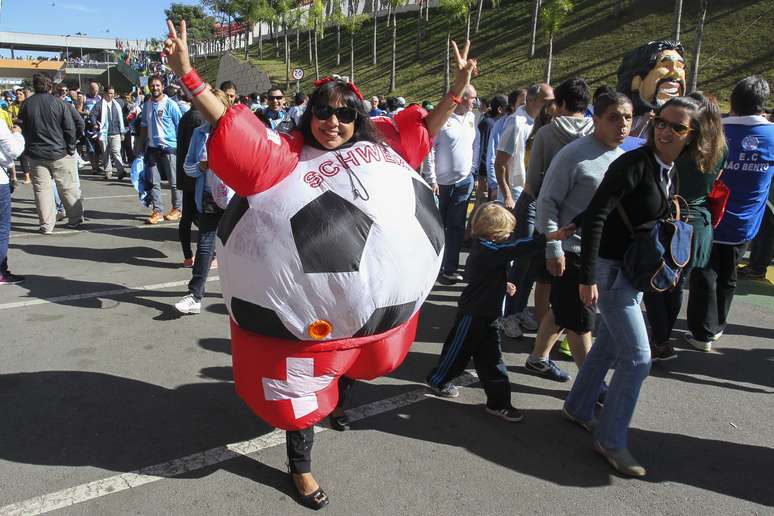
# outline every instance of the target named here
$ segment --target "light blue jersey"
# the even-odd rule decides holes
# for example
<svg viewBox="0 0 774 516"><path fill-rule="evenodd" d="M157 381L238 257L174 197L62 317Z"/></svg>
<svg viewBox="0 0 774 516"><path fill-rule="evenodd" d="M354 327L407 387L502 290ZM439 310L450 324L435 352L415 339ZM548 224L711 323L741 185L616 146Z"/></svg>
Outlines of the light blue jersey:
<svg viewBox="0 0 774 516"><path fill-rule="evenodd" d="M148 147L159 148L177 148L177 129L182 115L178 104L165 95L160 101L156 101L150 100L144 103L140 118L142 127L147 129L148 139Z"/></svg>

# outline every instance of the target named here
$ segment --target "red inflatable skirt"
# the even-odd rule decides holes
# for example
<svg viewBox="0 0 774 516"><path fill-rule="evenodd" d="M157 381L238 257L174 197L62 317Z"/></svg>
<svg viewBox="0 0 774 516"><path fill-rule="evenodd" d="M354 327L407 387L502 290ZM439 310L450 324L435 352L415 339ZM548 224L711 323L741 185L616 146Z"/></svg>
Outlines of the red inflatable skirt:
<svg viewBox="0 0 774 516"><path fill-rule="evenodd" d="M286 430L296 430L312 426L330 414L338 403L338 381L341 376L357 379L369 380L390 373L402 363L415 337L419 312L407 322L387 332L373 336L324 342L296 341L267 337L241 329L231 320L233 370L237 393L257 415L274 427Z"/></svg>

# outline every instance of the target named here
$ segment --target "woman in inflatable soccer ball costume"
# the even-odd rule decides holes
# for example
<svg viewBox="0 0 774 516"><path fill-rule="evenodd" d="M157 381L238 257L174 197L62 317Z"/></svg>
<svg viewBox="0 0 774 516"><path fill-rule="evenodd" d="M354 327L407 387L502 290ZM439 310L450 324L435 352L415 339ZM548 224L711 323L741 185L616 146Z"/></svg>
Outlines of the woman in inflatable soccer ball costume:
<svg viewBox="0 0 774 516"><path fill-rule="evenodd" d="M392 118L368 118L360 93L352 83L328 78L318 81L298 130L283 135L267 129L244 105L225 109L193 69L188 56L185 21L178 30L168 21L169 34L164 49L170 67L181 79L204 118L214 126L208 144L209 167L236 192L218 228L217 250L223 294L231 319L233 367L237 392L255 413L274 426L287 430L290 472L302 504L316 510L328 504L328 498L310 472L313 425L331 413L337 405L339 379L372 379L391 372L403 361L414 338L419 309L435 282L443 253L443 232L432 192L415 171L430 150L432 137L445 125L478 67L475 59L468 59L469 41L461 53L452 42L457 71L452 89L430 114L415 105Z"/></svg>

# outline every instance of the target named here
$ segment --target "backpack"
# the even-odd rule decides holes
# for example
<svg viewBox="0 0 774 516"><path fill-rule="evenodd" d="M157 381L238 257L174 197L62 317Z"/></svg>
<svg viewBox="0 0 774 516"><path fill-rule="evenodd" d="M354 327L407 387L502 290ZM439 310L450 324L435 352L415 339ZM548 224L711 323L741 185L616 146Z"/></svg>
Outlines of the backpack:
<svg viewBox="0 0 774 516"><path fill-rule="evenodd" d="M670 213L666 218L646 223L634 229L620 203L617 208L623 222L632 237L632 241L624 255L623 262L623 272L636 289L646 293L650 293L670 291L679 285L681 277L691 257L693 227L684 221L688 219L687 204L684 220L681 218L680 201L685 202L681 197L675 196L668 202L662 189L658 188L668 205L674 205L674 218L670 207Z"/></svg>

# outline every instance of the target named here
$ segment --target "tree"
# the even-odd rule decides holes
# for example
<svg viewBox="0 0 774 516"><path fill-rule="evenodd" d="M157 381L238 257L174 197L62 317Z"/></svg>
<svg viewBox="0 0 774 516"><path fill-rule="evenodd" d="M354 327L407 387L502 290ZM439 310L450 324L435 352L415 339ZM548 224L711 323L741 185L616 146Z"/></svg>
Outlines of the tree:
<svg viewBox="0 0 774 516"><path fill-rule="evenodd" d="M418 60L420 59L420 50L422 34L423 18L422 14L423 12L423 0L417 0L418 4L416 25L415 48L415 59Z"/></svg>
<svg viewBox="0 0 774 516"><path fill-rule="evenodd" d="M236 9L241 21L245 26L245 59L248 59L249 43L249 34L252 33L254 26L258 25L258 34L259 56L263 60L262 29L263 23L272 19L274 12L268 4L266 0L236 0Z"/></svg>
<svg viewBox="0 0 774 516"><path fill-rule="evenodd" d="M318 38L321 39L324 35L325 13L325 9L322 0L313 0L311 5L309 14L311 17L314 29L314 46L313 50L314 56L315 79L319 80L319 64L317 44Z"/></svg>
<svg viewBox="0 0 774 516"><path fill-rule="evenodd" d="M535 53L536 38L538 22L539 15L541 3L541 0L533 0L532 20L531 40L529 52L529 57L530 59L534 57Z"/></svg>
<svg viewBox="0 0 774 516"><path fill-rule="evenodd" d="M350 57L350 80L354 82L354 64L355 60L354 55L354 40L355 34L361 30L364 23L369 17L366 15L351 14L350 16L345 18L342 26L349 35Z"/></svg>
<svg viewBox="0 0 774 516"><path fill-rule="evenodd" d="M681 27L681 19L683 4L683 0L675 0L675 3L673 19L673 40L679 41L680 37Z"/></svg>
<svg viewBox="0 0 774 516"><path fill-rule="evenodd" d="M331 5L330 14L328 18L329 22L336 25L336 34L337 38L336 47L336 67L340 66L341 62L341 26L345 23L346 17L343 12L341 2L341 0L331 0Z"/></svg>
<svg viewBox="0 0 774 516"><path fill-rule="evenodd" d="M691 67L688 91L692 92L697 90L698 75L700 54L702 44L705 20L709 4L709 0L700 0L697 26L694 44L692 65Z"/></svg>
<svg viewBox="0 0 774 516"><path fill-rule="evenodd" d="M620 16L622 11L624 0L615 0L614 9L614 15L617 19Z"/></svg>
<svg viewBox="0 0 774 516"><path fill-rule="evenodd" d="M275 0L275 4L274 9L276 14L276 18L281 27L283 32L284 52L284 58L286 70L286 78L285 89L290 90L290 55L288 43L288 17L291 6L290 0Z"/></svg>
<svg viewBox="0 0 774 516"><path fill-rule="evenodd" d="M465 19L469 11L470 4L468 0L440 0L439 5L440 11L446 21L447 29L445 63L444 86L444 94L449 90L450 84L450 55L451 33L452 26L456 23L460 22Z"/></svg>
<svg viewBox="0 0 774 516"><path fill-rule="evenodd" d="M553 41L556 34L560 31L563 24L567 17L574 7L571 0L547 0L540 9L540 19L543 31L548 43L548 48L545 67L545 82L550 84L552 62L553 56Z"/></svg>
<svg viewBox="0 0 774 516"><path fill-rule="evenodd" d="M478 0L477 15L475 29L476 35L479 31L480 22L483 8L484 0ZM491 5L494 10L500 5L500 0L491 0Z"/></svg>
<svg viewBox="0 0 774 516"><path fill-rule="evenodd" d="M397 9L406 3L406 0L388 0L389 6L391 7L393 15L392 20L392 40L391 63L391 68L389 88L388 91L391 92L395 90L396 86L396 72L397 50Z"/></svg>
<svg viewBox="0 0 774 516"><path fill-rule="evenodd" d="M181 19L186 21L188 36L188 41L193 43L207 40L211 38L213 34L213 27L215 23L215 19L211 16L199 5L191 5L185 4L173 3L164 11L167 19L171 20L176 27L179 26Z"/></svg>
<svg viewBox="0 0 774 516"><path fill-rule="evenodd" d="M373 0L373 36L372 59L372 65L376 66L377 62L377 42L378 8L379 0Z"/></svg>

